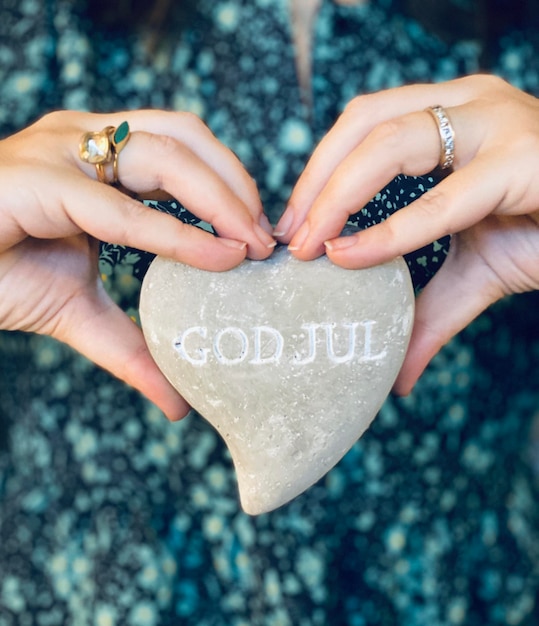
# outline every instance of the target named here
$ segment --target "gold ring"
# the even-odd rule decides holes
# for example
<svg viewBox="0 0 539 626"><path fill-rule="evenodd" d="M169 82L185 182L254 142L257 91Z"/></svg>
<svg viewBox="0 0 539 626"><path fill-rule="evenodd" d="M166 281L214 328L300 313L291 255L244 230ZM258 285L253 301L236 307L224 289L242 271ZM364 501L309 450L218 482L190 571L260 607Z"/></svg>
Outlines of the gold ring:
<svg viewBox="0 0 539 626"><path fill-rule="evenodd" d="M82 161L95 165L97 177L99 181L107 184L116 184L118 181L118 155L125 146L130 136L130 131L128 122L124 120L118 127L110 126L105 127L102 131L96 132L87 132L81 138L79 146L79 156ZM112 176L109 180L107 176L106 166L112 164Z"/></svg>
<svg viewBox="0 0 539 626"><path fill-rule="evenodd" d="M425 109L433 118L437 125L441 141L441 149L439 163L439 168L443 170L448 169L453 165L455 144L454 145L455 133L453 127L445 110L442 106L438 105Z"/></svg>

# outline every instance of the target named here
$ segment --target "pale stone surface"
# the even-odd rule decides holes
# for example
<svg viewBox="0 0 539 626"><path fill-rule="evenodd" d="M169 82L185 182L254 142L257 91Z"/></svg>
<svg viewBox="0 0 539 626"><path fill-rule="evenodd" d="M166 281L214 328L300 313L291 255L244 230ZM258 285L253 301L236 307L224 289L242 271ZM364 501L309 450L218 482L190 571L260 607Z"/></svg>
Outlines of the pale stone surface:
<svg viewBox="0 0 539 626"><path fill-rule="evenodd" d="M140 312L146 340L159 367L187 401L219 431L229 448L236 470L241 501L244 511L254 515L279 507L304 491L336 464L368 427L389 392L403 360L412 327L414 300L408 269L402 258L368 270L345 270L335 266L325 257L307 263L295 260L283 246L264 262L247 261L232 271L221 273L206 272L162 258L155 259L146 276L142 287Z"/></svg>

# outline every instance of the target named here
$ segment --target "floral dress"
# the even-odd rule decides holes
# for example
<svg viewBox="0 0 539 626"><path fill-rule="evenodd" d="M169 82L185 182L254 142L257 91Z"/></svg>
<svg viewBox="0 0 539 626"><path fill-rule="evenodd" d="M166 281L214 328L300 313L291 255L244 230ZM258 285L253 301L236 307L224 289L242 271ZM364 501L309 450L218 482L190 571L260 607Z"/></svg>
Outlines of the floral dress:
<svg viewBox="0 0 539 626"><path fill-rule="evenodd" d="M372 426L333 470L299 498L271 513L252 518L241 511L230 457L216 432L196 414L172 425L144 398L63 345L45 337L0 332L0 626L371 626L530 625L539 623L539 533L538 452L534 443L539 415L537 293L505 300L481 316L438 354L408 398L389 397ZM169 44L152 53L137 39L105 31L77 14L68 0L3 0L0 9L0 129L3 137L23 127L48 110L63 108L99 111L153 107L192 111L202 117L221 141L233 149L257 181L268 217L275 223L313 147L352 96L408 82L447 79L479 70L480 47L475 41L442 42L383 0L347 7L324 1L316 21L313 52L312 109L302 105L295 70L286 0L200 0L193 20ZM103 280L118 303L136 319L140 282L151 259L142 252L102 243L100 262ZM523 89L539 93L539 62L532 41L517 33L502 40L492 69ZM436 181L399 177L351 220L365 228L412 201ZM406 258L419 290L443 261L449 242L443 239ZM197 219L177 203L152 204L196 224Z"/></svg>

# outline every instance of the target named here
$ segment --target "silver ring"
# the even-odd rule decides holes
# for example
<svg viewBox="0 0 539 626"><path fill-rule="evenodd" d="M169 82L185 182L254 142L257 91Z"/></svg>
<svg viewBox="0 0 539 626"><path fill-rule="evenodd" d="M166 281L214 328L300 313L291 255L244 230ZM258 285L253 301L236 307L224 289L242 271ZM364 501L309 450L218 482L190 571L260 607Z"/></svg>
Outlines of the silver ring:
<svg viewBox="0 0 539 626"><path fill-rule="evenodd" d="M455 133L453 127L445 110L442 106L438 105L425 109L433 118L437 125L441 141L441 149L439 163L439 168L443 170L450 168L453 164L454 160L454 154L455 144L454 146Z"/></svg>

